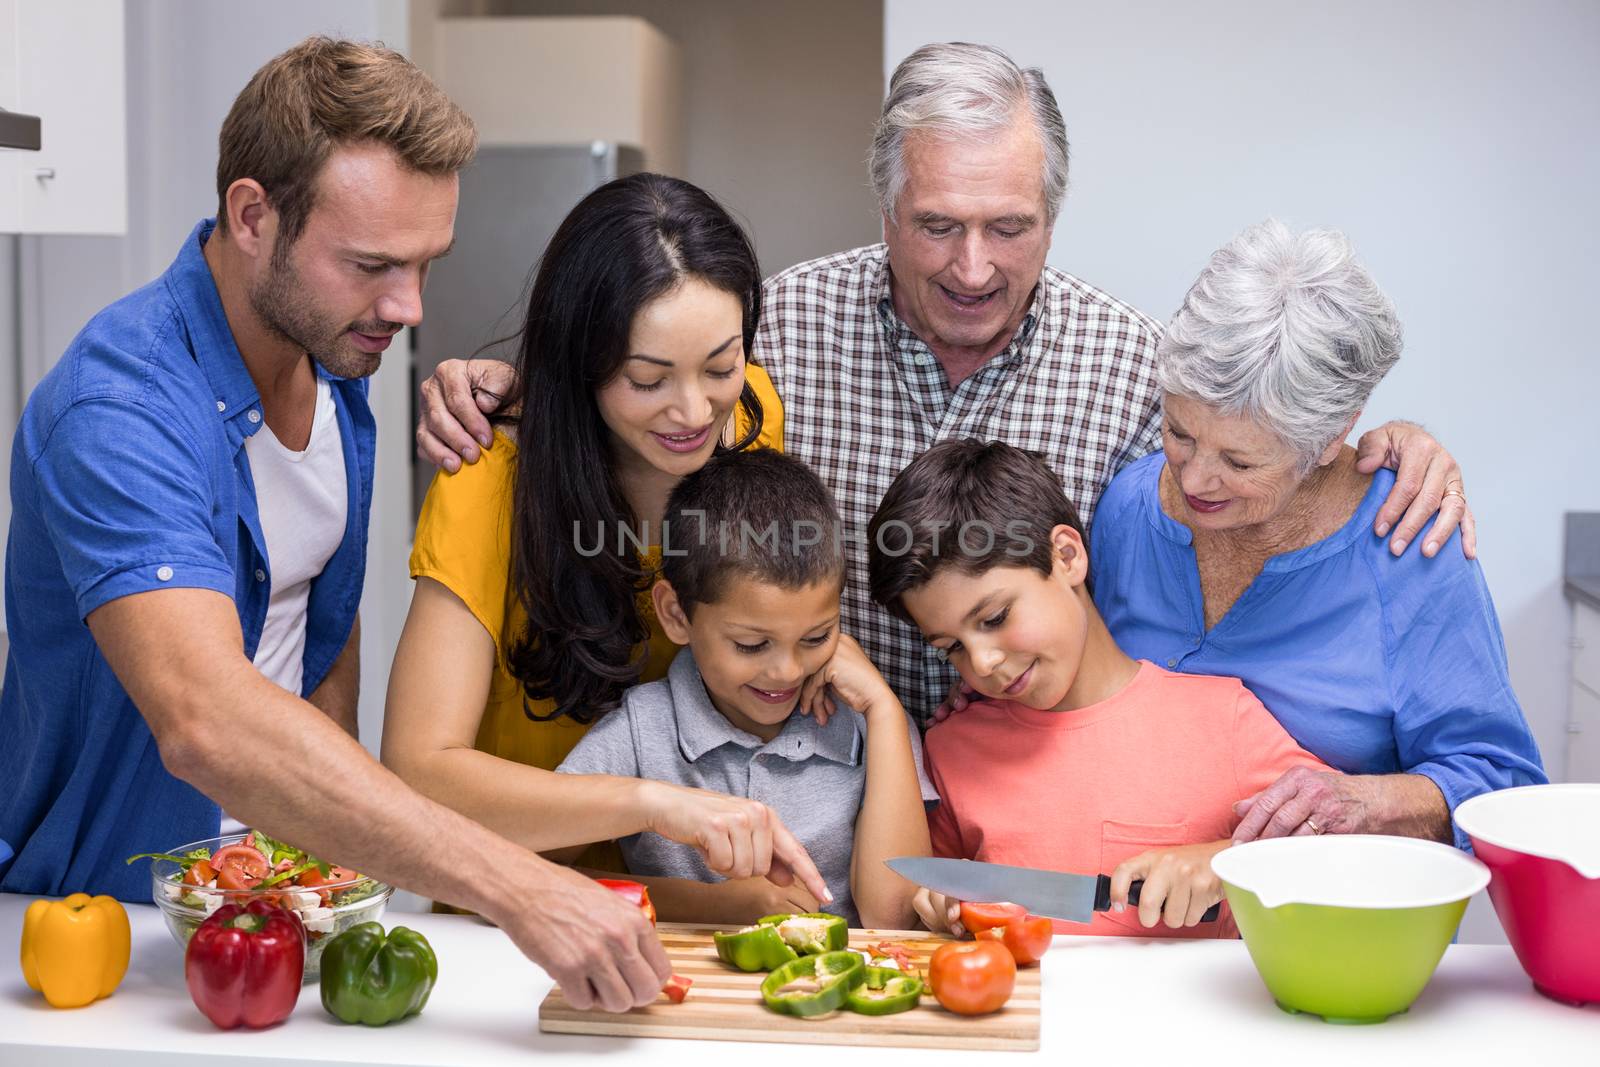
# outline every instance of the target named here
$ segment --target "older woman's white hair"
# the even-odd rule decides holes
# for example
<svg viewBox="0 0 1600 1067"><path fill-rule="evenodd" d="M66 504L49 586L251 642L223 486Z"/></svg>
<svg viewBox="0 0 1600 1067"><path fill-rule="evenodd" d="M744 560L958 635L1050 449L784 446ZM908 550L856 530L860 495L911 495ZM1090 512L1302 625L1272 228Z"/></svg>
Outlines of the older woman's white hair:
<svg viewBox="0 0 1600 1067"><path fill-rule="evenodd" d="M1402 331L1393 306L1366 269L1356 262L1350 241L1336 230L1316 229L1296 234L1274 219L1249 228L1213 256L1188 293L1157 349L1157 375L1164 391L1188 397L1224 413L1257 420L1298 452L1305 472L1365 406L1373 390L1401 355Z"/></svg>
<svg viewBox="0 0 1600 1067"><path fill-rule="evenodd" d="M956 42L925 45L912 53L895 68L875 130L868 161L872 184L885 217L894 222L897 200L905 185L904 143L908 133L922 130L944 137L985 137L1010 127L1024 110L1034 123L1044 154L1042 185L1048 223L1056 219L1067 184L1068 146L1065 125L1055 98L1039 68L1021 68L1004 52L991 46Z"/></svg>

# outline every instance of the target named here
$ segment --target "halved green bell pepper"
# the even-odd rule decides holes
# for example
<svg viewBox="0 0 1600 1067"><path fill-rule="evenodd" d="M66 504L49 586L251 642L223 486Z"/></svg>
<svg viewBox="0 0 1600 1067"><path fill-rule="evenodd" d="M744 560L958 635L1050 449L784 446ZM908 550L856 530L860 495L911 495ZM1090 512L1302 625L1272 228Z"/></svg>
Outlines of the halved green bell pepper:
<svg viewBox="0 0 1600 1067"><path fill-rule="evenodd" d="M762 996L768 1008L776 1012L804 1017L824 1014L837 1010L845 1004L849 992L864 980L865 964L859 954L847 950L804 956L785 964L768 975L761 985Z"/></svg>
<svg viewBox="0 0 1600 1067"><path fill-rule="evenodd" d="M797 958L797 952L785 942L774 925L756 925L734 933L714 932L713 938L719 959L745 972L771 971Z"/></svg>
<svg viewBox="0 0 1600 1067"><path fill-rule="evenodd" d="M324 1008L343 1022L382 1026L422 1011L437 979L437 958L423 935L400 925L386 934L376 921L357 924L329 940L321 959L321 997Z"/></svg>
<svg viewBox="0 0 1600 1067"><path fill-rule="evenodd" d="M826 913L771 914L758 920L758 926L775 926L783 941L800 954L817 954L844 949L848 943L848 925L843 917Z"/></svg>
<svg viewBox="0 0 1600 1067"><path fill-rule="evenodd" d="M866 1015L886 1015L910 1010L918 1005L924 986L921 979L892 968L867 966L864 970L864 981L848 993L845 1004L851 1011Z"/></svg>

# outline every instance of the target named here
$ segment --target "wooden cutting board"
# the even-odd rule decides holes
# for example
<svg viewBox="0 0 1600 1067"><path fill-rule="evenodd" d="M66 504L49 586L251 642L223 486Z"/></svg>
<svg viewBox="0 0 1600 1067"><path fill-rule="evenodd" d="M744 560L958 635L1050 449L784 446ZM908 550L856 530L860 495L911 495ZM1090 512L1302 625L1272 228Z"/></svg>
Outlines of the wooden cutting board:
<svg viewBox="0 0 1600 1067"><path fill-rule="evenodd" d="M1041 980L1039 967L1019 969L1013 996L997 1014L967 1018L948 1012L928 993L917 1008L894 1015L874 1017L844 1011L805 1020L768 1011L758 990L765 974L744 974L718 960L712 938L713 930L735 930L737 926L712 927L662 922L658 933L677 973L694 981L685 1003L673 1004L662 995L654 1004L622 1014L575 1009L566 1002L558 986L549 993L540 1008L540 1030L548 1032L615 1036L742 1041L1029 1051L1039 1049ZM921 931L870 931L851 929L849 947L863 949L884 939L905 945L926 978L931 953L950 938Z"/></svg>

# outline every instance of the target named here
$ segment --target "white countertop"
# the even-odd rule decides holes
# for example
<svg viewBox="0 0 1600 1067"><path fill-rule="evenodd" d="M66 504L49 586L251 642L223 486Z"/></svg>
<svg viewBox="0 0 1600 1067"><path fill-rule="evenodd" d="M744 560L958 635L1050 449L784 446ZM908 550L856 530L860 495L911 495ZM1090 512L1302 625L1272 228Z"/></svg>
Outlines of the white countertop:
<svg viewBox="0 0 1600 1067"><path fill-rule="evenodd" d="M52 1010L23 983L18 958L22 915L30 898L0 894L0 1065L159 1067L228 1058L231 1063L297 1065L407 1064L428 1065L568 1064L603 1056L618 1067L632 1063L748 1066L842 1056L879 1065L972 1062L972 1054L938 1050L882 1049L568 1036L539 1033L536 1011L551 982L496 929L472 918L391 912L383 923L409 925L427 935L440 961L440 979L423 1014L377 1030L340 1024L322 1010L316 983L305 985L296 1011L284 1025L265 1031L217 1031L193 1006L182 979L182 955L153 906L129 907L134 940L129 972L114 996L78 1010ZM986 1053L984 1063L1039 1058L1055 1067L1132 1064L1180 1067L1205 1063L1366 1066L1373 1064L1535 1064L1554 1067L1600 1063L1600 1007L1572 1009L1537 995L1506 946L1454 945L1448 950L1434 978L1409 1013L1371 1027L1340 1027L1278 1011L1260 981L1242 943L1059 937L1043 964L1043 1023L1039 1053Z"/></svg>

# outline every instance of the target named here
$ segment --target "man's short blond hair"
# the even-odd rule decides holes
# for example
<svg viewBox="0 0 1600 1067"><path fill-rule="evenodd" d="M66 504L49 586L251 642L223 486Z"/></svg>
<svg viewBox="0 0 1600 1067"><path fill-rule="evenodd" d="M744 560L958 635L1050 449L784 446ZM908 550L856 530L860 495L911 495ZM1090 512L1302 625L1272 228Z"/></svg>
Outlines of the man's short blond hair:
<svg viewBox="0 0 1600 1067"><path fill-rule="evenodd" d="M220 130L217 187L219 199L218 226L226 230L226 192L235 181L249 177L260 183L279 215L278 252L286 251L300 235L314 205L316 180L334 147L372 142L392 148L404 165L423 174L445 176L457 172L474 158L478 138L472 120L424 73L398 52L380 46L314 35L260 67L235 100Z"/></svg>

